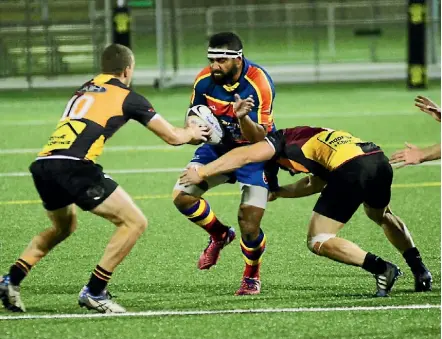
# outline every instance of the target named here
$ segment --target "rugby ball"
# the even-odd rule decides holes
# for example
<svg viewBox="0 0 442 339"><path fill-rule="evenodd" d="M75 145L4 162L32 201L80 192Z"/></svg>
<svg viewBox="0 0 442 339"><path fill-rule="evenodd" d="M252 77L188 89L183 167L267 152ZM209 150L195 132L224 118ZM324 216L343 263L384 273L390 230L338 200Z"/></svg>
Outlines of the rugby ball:
<svg viewBox="0 0 442 339"><path fill-rule="evenodd" d="M197 105L188 109L186 116L186 120L189 122L207 126L211 128L212 133L206 144L216 145L220 143L223 137L223 131L217 119L213 114L209 107L202 105Z"/></svg>

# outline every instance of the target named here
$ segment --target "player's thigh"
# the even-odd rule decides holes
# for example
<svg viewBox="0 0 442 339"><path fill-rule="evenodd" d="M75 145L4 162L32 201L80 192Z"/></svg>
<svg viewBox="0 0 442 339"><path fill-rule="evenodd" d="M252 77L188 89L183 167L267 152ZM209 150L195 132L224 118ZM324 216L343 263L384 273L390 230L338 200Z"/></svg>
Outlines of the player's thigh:
<svg viewBox="0 0 442 339"><path fill-rule="evenodd" d="M264 163L253 163L236 170L234 174L236 178L240 184L241 192L241 205L248 206L252 206L260 209L265 210L267 204L268 192L268 184L265 176L264 169Z"/></svg>
<svg viewBox="0 0 442 339"><path fill-rule="evenodd" d="M363 200L362 191L357 184L349 183L343 180L331 178L322 191L313 209L314 213L312 219L319 218L318 220L324 221L328 219L334 221L333 225L342 225L348 222L361 204ZM314 231L316 232L317 225L322 224L314 221L313 219L312 226ZM332 224L331 229L335 228ZM332 223L328 221L327 225ZM321 218L318 217L320 214Z"/></svg>
<svg viewBox="0 0 442 339"><path fill-rule="evenodd" d="M32 163L29 168L33 179L34 185L42 201L44 208L48 211L55 211L71 205L74 201L74 199L68 190L65 189L59 182L59 177L64 174L69 160L51 160L39 160Z"/></svg>
<svg viewBox="0 0 442 339"><path fill-rule="evenodd" d="M262 210L262 215L266 208L268 196L268 189L264 187L260 186L246 184L240 183L241 197L241 207L245 209L249 207L253 207L253 210Z"/></svg>
<svg viewBox="0 0 442 339"><path fill-rule="evenodd" d="M97 206L89 211L112 222L117 226L123 225L135 226L143 230L147 227L147 220L143 213L124 189L118 186L106 199Z"/></svg>
<svg viewBox="0 0 442 339"><path fill-rule="evenodd" d="M389 204L391 199L391 187L393 179L393 171L391 166L388 161L388 159L382 152L365 157L367 165L366 164L365 174L362 180L361 184L364 190L364 204L369 213L375 213L377 209L378 211L385 210Z"/></svg>
<svg viewBox="0 0 442 339"><path fill-rule="evenodd" d="M330 234L335 235L341 230L345 223L338 221L314 211L313 212L309 222L308 229L307 238L310 239L314 237L318 236L322 234Z"/></svg>

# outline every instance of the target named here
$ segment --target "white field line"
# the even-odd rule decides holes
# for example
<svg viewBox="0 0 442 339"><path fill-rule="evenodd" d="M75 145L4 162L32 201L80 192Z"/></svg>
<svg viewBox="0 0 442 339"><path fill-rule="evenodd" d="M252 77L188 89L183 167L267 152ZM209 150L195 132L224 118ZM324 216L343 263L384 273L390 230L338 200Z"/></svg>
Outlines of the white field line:
<svg viewBox="0 0 442 339"><path fill-rule="evenodd" d="M59 314L37 315L26 315L0 316L0 320L7 321L15 320L48 319L92 319L99 318L122 317L150 317L173 316L192 316L207 315L230 314L252 314L275 313L305 313L338 312L365 312L382 311L405 310L441 309L440 305L423 304L425 305L409 305L387 306L372 306L350 307L309 308L280 308L258 309L243 309L221 310L205 310L183 311L155 311L133 312L110 314Z"/></svg>
<svg viewBox="0 0 442 339"><path fill-rule="evenodd" d="M162 151L163 150L177 150L179 151L185 149L181 147L180 148L172 146L166 145L147 145L145 146L110 146L105 148L105 152L115 152L138 151L148 151L152 150L153 151L158 150ZM16 149L0 149L0 154L36 154L41 151L41 148L20 148Z"/></svg>
<svg viewBox="0 0 442 339"><path fill-rule="evenodd" d="M177 173L182 172L185 168L142 168L138 169L131 169L109 170L105 170L105 174L140 174L147 173L151 174L170 173ZM0 177L25 177L30 176L30 172L3 172L5 173L0 173ZM426 162L418 165L414 165L413 167L420 166L440 166L441 164L440 160L436 161ZM412 166L406 167L408 168Z"/></svg>
<svg viewBox="0 0 442 339"><path fill-rule="evenodd" d="M323 118L346 117L368 117L391 116L398 116L421 115L417 112L335 112L333 113L312 113L290 114L279 114L275 115L275 121L282 120L297 118ZM57 122L56 119L33 119L31 120L8 120L0 121L0 126L28 126L51 125L55 126ZM173 122L184 122L184 113L182 117L170 117L164 116L168 121Z"/></svg>

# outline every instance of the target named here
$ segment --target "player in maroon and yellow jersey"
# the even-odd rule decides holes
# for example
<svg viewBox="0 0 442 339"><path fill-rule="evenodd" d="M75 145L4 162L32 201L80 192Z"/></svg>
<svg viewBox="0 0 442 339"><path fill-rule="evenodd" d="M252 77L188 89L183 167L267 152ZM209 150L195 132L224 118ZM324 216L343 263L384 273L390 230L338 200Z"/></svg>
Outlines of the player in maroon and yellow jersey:
<svg viewBox="0 0 442 339"><path fill-rule="evenodd" d="M362 203L368 217L382 227L388 240L403 254L415 277L415 291L424 291L431 290L432 276L425 266L406 226L401 219L394 215L389 207L393 172L390 164L380 147L371 142L364 141L346 132L306 126L279 130L267 136L265 140L255 144L231 151L213 162L198 168L189 168L181 177L182 185L197 184L215 175L226 173L249 163L267 161L268 175L271 194L269 201L279 197L292 198L305 196L321 192L309 224L307 239L308 248L314 253L342 263L361 267L375 276L377 284L377 296L386 296L401 273L398 267L369 252L364 251L355 244L345 239L336 236L339 230L347 223ZM302 173L312 173L295 184L279 187L276 176L278 168L286 170L293 174Z"/></svg>

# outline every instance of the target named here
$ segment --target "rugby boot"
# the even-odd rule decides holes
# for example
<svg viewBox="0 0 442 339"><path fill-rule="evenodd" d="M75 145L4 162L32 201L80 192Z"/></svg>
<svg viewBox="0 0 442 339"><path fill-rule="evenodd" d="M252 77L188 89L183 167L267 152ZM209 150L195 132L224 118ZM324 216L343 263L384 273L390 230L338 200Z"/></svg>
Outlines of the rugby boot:
<svg viewBox="0 0 442 339"><path fill-rule="evenodd" d="M7 310L14 312L25 312L26 310L24 305L21 299L20 292L20 286L11 285L9 275L6 275L0 278L0 299Z"/></svg>
<svg viewBox="0 0 442 339"><path fill-rule="evenodd" d="M387 269L383 273L374 275L375 279L376 279L377 291L375 295L377 297L387 297L397 279L403 274L399 268L395 265L391 263L387 262Z"/></svg>
<svg viewBox="0 0 442 339"><path fill-rule="evenodd" d="M126 310L121 306L115 302L111 300L113 298L107 290L103 290L99 295L92 295L89 290L88 286L84 286L79 295L78 303L81 307L85 307L89 310L94 310L100 313L126 313Z"/></svg>
<svg viewBox="0 0 442 339"><path fill-rule="evenodd" d="M431 291L432 289L432 276L430 272L431 271L426 270L426 271L420 274L414 276L415 280L415 291L418 292L422 292Z"/></svg>
<svg viewBox="0 0 442 339"><path fill-rule="evenodd" d="M260 293L261 287L261 283L259 279L244 277L241 283L241 284L240 288L236 291L235 295L237 296L246 295L256 295Z"/></svg>
<svg viewBox="0 0 442 339"><path fill-rule="evenodd" d="M208 245L205 249L200 256L198 263L198 269L203 270L209 269L216 264L220 256L220 253L223 248L229 244L235 239L236 235L234 228L230 227L227 232L223 240L215 241L210 235Z"/></svg>

